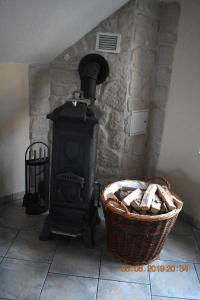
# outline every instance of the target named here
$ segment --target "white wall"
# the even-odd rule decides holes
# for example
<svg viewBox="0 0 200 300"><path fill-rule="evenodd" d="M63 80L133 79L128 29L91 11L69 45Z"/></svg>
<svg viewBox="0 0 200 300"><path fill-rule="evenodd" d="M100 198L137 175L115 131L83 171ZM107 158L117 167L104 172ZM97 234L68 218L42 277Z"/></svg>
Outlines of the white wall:
<svg viewBox="0 0 200 300"><path fill-rule="evenodd" d="M51 61L65 49L73 44L96 26L100 22L118 9L128 0L40 0L22 0L12 1L0 0L0 35L1 39L0 56L0 63L7 63L47 63Z"/></svg>
<svg viewBox="0 0 200 300"><path fill-rule="evenodd" d="M181 14L179 24L178 40L175 52L169 97L167 107L160 155L158 164L157 173L166 175L170 179L173 184L174 190L184 199L184 211L200 221L200 156L197 151L200 151L200 30L200 0L180 0L181 8Z"/></svg>
<svg viewBox="0 0 200 300"><path fill-rule="evenodd" d="M29 115L28 92L28 65L22 64L0 64L0 197L6 195L23 191L25 190L24 183L24 153L26 148L29 144Z"/></svg>

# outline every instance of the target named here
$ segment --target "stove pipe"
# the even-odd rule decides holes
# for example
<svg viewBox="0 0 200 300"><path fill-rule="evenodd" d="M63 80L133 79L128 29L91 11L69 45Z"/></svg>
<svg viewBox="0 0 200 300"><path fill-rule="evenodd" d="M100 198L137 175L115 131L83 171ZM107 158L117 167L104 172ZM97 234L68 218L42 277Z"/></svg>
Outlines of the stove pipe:
<svg viewBox="0 0 200 300"><path fill-rule="evenodd" d="M81 90L83 93L84 98L90 99L91 100L95 100L96 98L96 85L100 84L105 81L105 80L109 73L109 67L107 62L104 57L98 54L89 54L82 58L80 62L79 67L79 72L81 83Z"/></svg>

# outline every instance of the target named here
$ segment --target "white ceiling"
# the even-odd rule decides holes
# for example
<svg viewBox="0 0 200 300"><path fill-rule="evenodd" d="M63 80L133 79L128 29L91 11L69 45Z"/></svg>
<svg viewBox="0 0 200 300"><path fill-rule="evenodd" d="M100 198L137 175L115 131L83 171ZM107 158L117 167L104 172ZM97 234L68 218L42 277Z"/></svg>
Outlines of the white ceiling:
<svg viewBox="0 0 200 300"><path fill-rule="evenodd" d="M0 63L46 63L50 61L92 29L101 21L110 15L128 0L0 0Z"/></svg>

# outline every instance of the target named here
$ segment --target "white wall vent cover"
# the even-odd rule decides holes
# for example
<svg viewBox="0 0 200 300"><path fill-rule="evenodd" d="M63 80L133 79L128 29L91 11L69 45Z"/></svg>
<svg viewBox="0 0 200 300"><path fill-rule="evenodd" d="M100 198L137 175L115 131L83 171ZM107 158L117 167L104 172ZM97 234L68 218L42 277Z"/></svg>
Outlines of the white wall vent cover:
<svg viewBox="0 0 200 300"><path fill-rule="evenodd" d="M114 53L120 53L121 35L121 34L98 32L96 38L96 51L100 51Z"/></svg>

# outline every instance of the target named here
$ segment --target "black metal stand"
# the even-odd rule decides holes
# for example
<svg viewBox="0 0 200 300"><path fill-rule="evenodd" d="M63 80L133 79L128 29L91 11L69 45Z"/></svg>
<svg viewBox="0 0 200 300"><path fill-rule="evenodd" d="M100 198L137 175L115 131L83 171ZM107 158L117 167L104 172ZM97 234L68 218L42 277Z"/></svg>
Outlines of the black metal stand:
<svg viewBox="0 0 200 300"><path fill-rule="evenodd" d="M35 142L30 145L27 149L25 153L25 194L23 200L23 204L26 208L26 214L40 214L45 212L48 210L49 202L49 151L48 147L45 143L41 142Z"/></svg>

